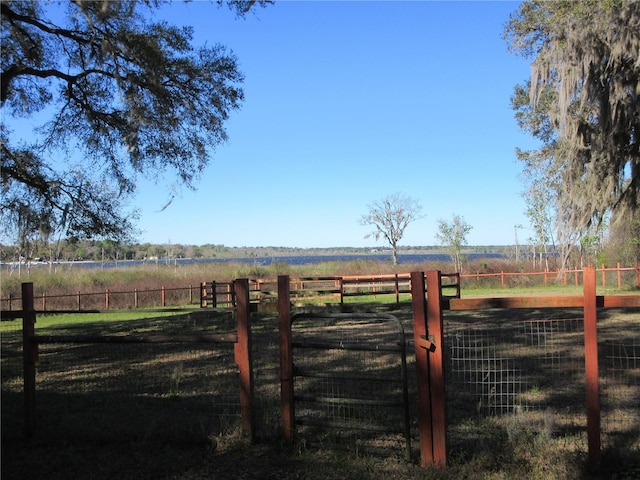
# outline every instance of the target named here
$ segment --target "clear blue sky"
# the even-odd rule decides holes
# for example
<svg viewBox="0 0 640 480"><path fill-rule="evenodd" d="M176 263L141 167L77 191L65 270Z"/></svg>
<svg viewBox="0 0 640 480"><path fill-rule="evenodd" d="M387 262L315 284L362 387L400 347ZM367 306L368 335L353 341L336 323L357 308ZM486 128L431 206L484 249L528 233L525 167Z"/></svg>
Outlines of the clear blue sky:
<svg viewBox="0 0 640 480"><path fill-rule="evenodd" d="M256 246L315 247L385 245L365 236L371 230L358 224L370 203L396 192L418 199L426 216L408 226L400 245L436 245L437 220L460 215L473 227L467 239L470 245L513 245L515 224L528 226L515 148L532 148L533 140L519 130L509 103L514 86L529 78L530 63L508 52L501 33L510 13L517 10L518 2L340 2L280 1L242 19L208 1L175 2L163 12L174 23L194 26L196 43L223 43L237 55L245 80L245 102L226 125L230 141L216 149L196 191L184 190L160 213L170 194L167 188L143 182L132 204L140 209L140 242ZM518 240L525 241L531 233L521 229Z"/></svg>

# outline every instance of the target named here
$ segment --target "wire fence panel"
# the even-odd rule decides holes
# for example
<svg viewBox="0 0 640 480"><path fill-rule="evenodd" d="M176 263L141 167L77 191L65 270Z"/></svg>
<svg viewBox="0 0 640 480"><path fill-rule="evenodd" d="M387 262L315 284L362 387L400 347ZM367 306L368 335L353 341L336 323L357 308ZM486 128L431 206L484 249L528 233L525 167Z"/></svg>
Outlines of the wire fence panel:
<svg viewBox="0 0 640 480"><path fill-rule="evenodd" d="M603 314L599 323L599 343L601 402L602 408L602 434L603 446L613 448L622 445L640 452L640 316L638 312L629 311L625 313L621 311L617 315Z"/></svg>
<svg viewBox="0 0 640 480"><path fill-rule="evenodd" d="M343 448L367 451L371 450L410 454L410 442L405 339L402 325L394 316L378 314L332 314L323 315L299 314L292 318L292 337L294 376L295 419L300 437L306 442L317 442L338 445Z"/></svg>
<svg viewBox="0 0 640 480"><path fill-rule="evenodd" d="M471 424L483 423L482 419L493 418L508 436L529 432L541 438L556 436L577 435L579 443L585 441L586 417L583 321L578 317L549 318L549 313L522 311L503 313L495 311L489 314L470 317L445 315L445 340L449 370L447 374L447 394L449 425L449 435L455 445L467 437L463 432Z"/></svg>
<svg viewBox="0 0 640 480"><path fill-rule="evenodd" d="M23 415L22 411L23 395L23 360L22 337L22 319L1 321L0 326L0 383L1 387L0 398L1 425L3 441L7 432L15 432L20 435L22 430Z"/></svg>
<svg viewBox="0 0 640 480"><path fill-rule="evenodd" d="M234 430L239 422L238 375L231 346L175 344L62 344L40 345L37 379L37 393L38 437L63 439L67 441L171 443L181 445L214 441L216 436Z"/></svg>
<svg viewBox="0 0 640 480"><path fill-rule="evenodd" d="M449 420L448 434L455 450L473 450L472 442L477 442L488 419L511 439L517 435L527 434L540 439L565 438L586 450L586 397L583 320L581 310L559 309L553 311L545 310L493 311L481 314L445 313L445 335L447 370L447 409ZM602 447L615 449L617 445L640 452L640 326L637 309L618 309L599 312L598 325Z"/></svg>
<svg viewBox="0 0 640 480"><path fill-rule="evenodd" d="M75 445L100 445L120 443L150 447L201 445L213 446L225 436L240 434L239 376L234 354L235 321L230 313L220 314L209 310L208 316L203 313L123 321L51 326L36 329L38 352L36 380L36 437L43 442L68 442ZM21 433L22 384L14 370L21 373L21 357L16 368L5 357L5 342L3 334L2 395L3 405L3 436ZM5 425L5 407L16 413L13 425Z"/></svg>

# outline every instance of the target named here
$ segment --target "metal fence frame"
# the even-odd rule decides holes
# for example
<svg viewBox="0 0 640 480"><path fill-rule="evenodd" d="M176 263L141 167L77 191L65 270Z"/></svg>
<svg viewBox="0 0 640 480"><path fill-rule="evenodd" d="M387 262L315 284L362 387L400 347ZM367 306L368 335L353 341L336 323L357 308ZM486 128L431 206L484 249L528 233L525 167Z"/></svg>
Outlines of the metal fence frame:
<svg viewBox="0 0 640 480"><path fill-rule="evenodd" d="M408 460L411 455L411 441L406 353L406 343L403 324L394 315L375 313L298 313L291 316L288 322L280 324L287 329L280 333L287 338L286 344L291 346L291 350L280 353L284 358L283 362L289 362L281 376L281 382L294 384L296 378L319 378L343 381L363 382L368 381L380 386L387 384L401 384L402 397L398 399L381 398L371 391L366 399L358 395L346 396L329 394L320 396L300 394L294 385L292 398L283 399L282 410L288 410L283 416L292 419L291 425L308 425L326 428L351 429L366 431L403 433L405 441L405 456ZM314 369L306 370L295 366L294 349L311 351L370 352L397 355L400 369L400 378L378 375L368 375L363 372L324 370L320 373ZM294 327L295 323L303 319L310 320L320 323L324 320L335 325L353 320L393 326L396 334L395 340L388 343L375 343L357 339L345 339L338 341L329 338L328 330L312 340L306 338L298 339ZM323 419L307 419L295 413L297 404L319 405L328 404L341 408L346 407L357 410L361 407L382 408L402 408L402 425L395 428L391 425L367 425L357 421L348 426L343 422L334 422ZM294 432L286 431L285 437L290 440ZM347 370L344 364L340 364L343 370Z"/></svg>

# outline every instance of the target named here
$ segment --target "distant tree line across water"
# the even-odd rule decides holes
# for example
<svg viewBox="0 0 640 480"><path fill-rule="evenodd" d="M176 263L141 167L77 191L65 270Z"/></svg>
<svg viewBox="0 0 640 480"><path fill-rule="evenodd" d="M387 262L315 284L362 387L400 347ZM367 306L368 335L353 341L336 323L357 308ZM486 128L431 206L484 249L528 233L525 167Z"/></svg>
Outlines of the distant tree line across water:
<svg viewBox="0 0 640 480"><path fill-rule="evenodd" d="M219 244L189 245L168 243L164 244L141 243L125 244L107 240L63 240L57 243L33 245L29 252L22 251L15 245L0 245L0 261L5 262L34 261L51 262L62 261L66 262L77 261L163 260L174 259L207 259L224 258L235 259L304 256L371 255L380 255L391 254L390 249L383 247L339 247L317 248L277 247L270 246L262 247L232 247ZM477 246L464 248L466 254L497 254L507 256L515 256L515 246ZM427 254L446 254L446 250L440 246L400 246L397 253L406 255Z"/></svg>

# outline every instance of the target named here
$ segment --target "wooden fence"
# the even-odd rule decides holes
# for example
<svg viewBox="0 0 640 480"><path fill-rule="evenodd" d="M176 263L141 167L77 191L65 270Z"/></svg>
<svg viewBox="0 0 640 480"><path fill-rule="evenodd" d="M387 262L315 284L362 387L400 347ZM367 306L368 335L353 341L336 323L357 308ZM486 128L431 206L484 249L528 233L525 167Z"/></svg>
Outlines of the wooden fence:
<svg viewBox="0 0 640 480"><path fill-rule="evenodd" d="M578 307L583 309L584 332L584 353L586 385L586 411L589 460L592 466L598 466L601 454L601 441L598 364L597 308L640 307L640 295L620 296L596 296L596 272L594 268L585 268L583 272L583 295L573 296L556 296L481 298L465 299L443 295L443 278L449 278L438 271L410 273L410 290L412 297L414 347L416 360L420 454L422 466L447 464L447 425L445 379L443 312L447 310L477 310L499 308L521 309L528 308L555 308ZM286 276L279 276L278 281L278 311L280 330L281 404L282 437L287 441L291 441L294 422L294 400L291 367L291 305L295 292L291 286L296 284L297 280L292 281Z"/></svg>
<svg viewBox="0 0 640 480"><path fill-rule="evenodd" d="M138 308L161 307L199 303L201 307L233 307L234 301L233 282L217 282L213 281L194 286L171 288L162 287L155 289L124 291L77 292L73 294L42 294L34 296L34 301L41 311L65 309L69 310ZM382 275L298 278L292 281L291 295L294 300L324 299L343 304L346 298L367 296L375 299L384 295L396 303L400 303L400 296L411 294L410 273ZM459 299L461 284L474 281L493 280L499 281L502 288L507 288L510 279L541 278L544 285L559 279L561 284L580 285L582 269L573 269L562 272L512 272L459 274L443 274L443 286L447 295ZM606 267L595 269L601 286L621 289L624 284L624 276L635 275L635 287L640 289L640 260L635 267ZM249 279L250 303L275 304L277 296L277 281L270 279ZM9 296L0 300L0 306L3 311L21 310L21 298Z"/></svg>
<svg viewBox="0 0 640 480"><path fill-rule="evenodd" d="M599 464L601 455L600 402L597 324L599 308L640 307L640 295L620 296L596 296L596 269L587 266L583 271L583 296L557 296L451 299L444 298L440 293L441 275L436 271L427 272L426 276L421 272L411 273L414 323L414 340L418 381L419 426L421 445L421 464L446 464L447 447L446 434L446 399L444 383L444 358L443 311L448 310L477 310L499 308L554 308L577 307L583 308L584 334L584 351L586 386L586 412L589 462L594 468Z"/></svg>
<svg viewBox="0 0 640 480"><path fill-rule="evenodd" d="M594 466L599 463L601 452L599 365L597 353L598 341L597 323L599 308L640 308L640 295L596 296L597 270L590 267L584 269L581 281L583 285L583 295L483 298L461 298L457 295L446 295L447 288L459 293L455 275L445 275L438 271L409 273L409 292L412 298L413 338L416 361L419 435L421 464L425 466L434 464L445 465L447 457L446 410L443 317L445 311L451 310L576 308L583 309L586 412L589 460ZM27 433L33 431L35 418L35 369L38 343L51 340L37 337L34 330L36 304L32 283L31 287L23 286L21 311L3 312L3 316L25 319L23 328L25 427ZM248 395L247 402L242 405L243 423L248 431L253 431L253 415L251 404L253 395L251 359L251 342L249 320L249 304L251 295L264 295L263 290L252 288L247 280L240 283L234 281L235 295L237 300L238 332L236 358L246 358L246 367L242 368L240 391ZM281 328L279 337L281 373L280 377L282 428L286 439L293 425L292 380L281 372L291 363L291 338L286 335L287 328ZM309 282L321 281L316 279L302 279L290 280L288 276L281 276L277 278L275 300L280 325L290 324L291 305L297 290L308 292ZM371 287L372 280L385 285L385 289L393 292L405 290L399 275L380 279L376 277L360 277L359 281ZM345 285L354 285L343 278L322 279L333 287L332 296L344 293Z"/></svg>

